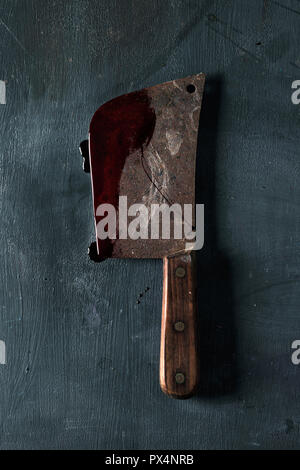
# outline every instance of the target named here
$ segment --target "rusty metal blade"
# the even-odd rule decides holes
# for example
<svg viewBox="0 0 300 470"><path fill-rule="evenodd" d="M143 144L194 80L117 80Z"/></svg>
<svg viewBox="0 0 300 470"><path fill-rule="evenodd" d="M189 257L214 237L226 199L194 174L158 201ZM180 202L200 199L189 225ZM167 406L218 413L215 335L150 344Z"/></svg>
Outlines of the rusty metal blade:
<svg viewBox="0 0 300 470"><path fill-rule="evenodd" d="M119 196L127 196L128 205L144 203L149 209L151 204L187 204L194 204L195 182L195 167L199 118L205 79L204 73L169 82L118 97L101 106L94 115L90 125L89 146L95 225L102 219L96 215L98 205L106 203L111 204L118 210ZM118 232L115 240L101 240L97 238L97 250L100 257L139 258L159 258L185 250L185 239L155 240L150 239L144 240L118 239Z"/></svg>

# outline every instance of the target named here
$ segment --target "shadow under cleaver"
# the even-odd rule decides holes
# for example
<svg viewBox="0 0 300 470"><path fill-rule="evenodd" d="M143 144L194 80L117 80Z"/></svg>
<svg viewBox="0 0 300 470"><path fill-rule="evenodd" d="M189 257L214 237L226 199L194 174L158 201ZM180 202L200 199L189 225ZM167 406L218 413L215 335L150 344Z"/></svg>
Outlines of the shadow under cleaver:
<svg viewBox="0 0 300 470"><path fill-rule="evenodd" d="M222 79L219 75L206 80L199 126L196 174L196 203L202 203L205 207L204 238L204 246L201 250L196 252L197 260L197 275L198 327L200 386L197 396L215 397L234 393L237 388L237 380L236 331L235 322L233 288L233 275L230 262L225 253L220 250L218 244L219 240L217 223L216 184L217 145L219 117L222 95Z"/></svg>

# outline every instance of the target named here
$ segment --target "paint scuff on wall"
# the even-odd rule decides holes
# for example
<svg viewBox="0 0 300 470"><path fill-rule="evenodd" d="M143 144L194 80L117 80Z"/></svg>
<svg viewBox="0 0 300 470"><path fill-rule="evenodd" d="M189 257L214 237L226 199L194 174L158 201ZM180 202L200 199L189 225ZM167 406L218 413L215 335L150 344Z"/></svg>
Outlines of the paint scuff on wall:
<svg viewBox="0 0 300 470"><path fill-rule="evenodd" d="M0 104L6 104L6 82L2 80L0 80Z"/></svg>

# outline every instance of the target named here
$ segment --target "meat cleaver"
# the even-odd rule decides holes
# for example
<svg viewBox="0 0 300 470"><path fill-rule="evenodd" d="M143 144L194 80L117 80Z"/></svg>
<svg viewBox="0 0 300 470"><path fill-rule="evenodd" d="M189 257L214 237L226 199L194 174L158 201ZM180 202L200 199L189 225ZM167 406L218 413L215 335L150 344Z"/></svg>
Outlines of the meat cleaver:
<svg viewBox="0 0 300 470"><path fill-rule="evenodd" d="M87 158L84 165L86 171L90 168L96 236L94 247L98 261L108 258L163 258L163 294L160 363L160 383L162 391L175 398L187 398L195 393L198 383L198 372L196 326L196 274L193 250L194 246L187 234L189 225L192 233L195 223L195 173L199 119L205 79L204 74L197 74L120 96L102 105L95 113L90 124L89 139L81 144L82 155ZM161 228L148 229L147 237L130 237L129 225L133 220L126 211L131 206L140 217L140 224L152 221L151 215L155 215L161 206L170 207L175 204L175 210L170 212L169 232L165 235ZM191 208L192 220L187 223L181 220L178 213L183 214L187 204ZM99 235L100 222L108 234L106 239ZM106 219L111 207L115 209L116 218ZM175 234L175 227L181 224L182 234ZM113 227L112 231L108 226L110 221Z"/></svg>

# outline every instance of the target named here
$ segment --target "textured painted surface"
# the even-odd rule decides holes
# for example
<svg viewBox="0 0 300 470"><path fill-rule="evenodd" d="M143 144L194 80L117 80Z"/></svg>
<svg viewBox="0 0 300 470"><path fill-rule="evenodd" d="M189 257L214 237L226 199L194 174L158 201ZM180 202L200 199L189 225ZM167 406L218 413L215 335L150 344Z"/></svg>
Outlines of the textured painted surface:
<svg viewBox="0 0 300 470"><path fill-rule="evenodd" d="M1 159L1 201L0 339L6 342L7 366L0 366L0 449L21 448L224 448L300 448L300 369L290 363L290 342L300 338L299 145L300 107L291 103L291 83L300 77L300 6L297 0L156 1L6 0L0 1L1 77L7 84L7 104L0 107ZM93 265L85 254L94 234L89 177L82 172L78 146L86 134L91 116L99 105L117 95L201 71L207 72L209 81L202 116L202 157L198 179L198 198L206 204L206 246L199 257L199 289L202 324L202 390L198 397L187 401L174 401L164 396L159 389L158 372L162 279L161 261L111 260Z"/></svg>

